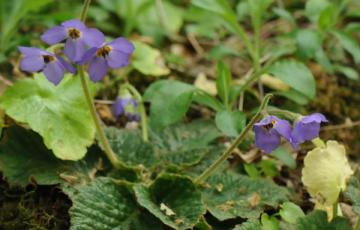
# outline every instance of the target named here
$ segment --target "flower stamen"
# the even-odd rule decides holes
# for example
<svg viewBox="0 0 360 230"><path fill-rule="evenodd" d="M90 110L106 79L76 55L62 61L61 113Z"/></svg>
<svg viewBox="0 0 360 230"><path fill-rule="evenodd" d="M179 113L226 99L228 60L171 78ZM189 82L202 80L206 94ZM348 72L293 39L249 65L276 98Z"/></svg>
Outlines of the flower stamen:
<svg viewBox="0 0 360 230"><path fill-rule="evenodd" d="M68 36L73 39L76 39L80 37L80 32L79 30L74 28L70 28L68 31Z"/></svg>
<svg viewBox="0 0 360 230"><path fill-rule="evenodd" d="M110 46L104 46L100 48L99 48L96 53L97 56L105 58L105 57L109 55L109 54L112 49Z"/></svg>
<svg viewBox="0 0 360 230"><path fill-rule="evenodd" d="M271 131L269 130L271 129L275 126L276 122L275 120L271 120L271 123L261 126L267 131Z"/></svg>
<svg viewBox="0 0 360 230"><path fill-rule="evenodd" d="M43 59L46 64L55 60L55 58L53 56L49 55L42 55Z"/></svg>

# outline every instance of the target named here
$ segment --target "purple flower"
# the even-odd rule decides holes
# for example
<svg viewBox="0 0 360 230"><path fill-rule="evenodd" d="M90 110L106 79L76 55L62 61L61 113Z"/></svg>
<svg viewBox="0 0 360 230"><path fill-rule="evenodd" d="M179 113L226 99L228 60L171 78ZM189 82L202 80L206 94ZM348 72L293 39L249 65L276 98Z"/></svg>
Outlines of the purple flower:
<svg viewBox="0 0 360 230"><path fill-rule="evenodd" d="M136 112L138 104L137 100L130 97L131 96L127 96L125 97L118 97L115 102L113 106L113 111L116 117L117 117L124 114L128 119L128 121L140 121L140 116Z"/></svg>
<svg viewBox="0 0 360 230"><path fill-rule="evenodd" d="M296 122L293 129L291 133L291 142L294 148L298 150L298 145L308 140L311 140L319 136L320 126L321 122L326 122L328 121L324 115L320 113L313 113L313 114L306 116L303 117L300 121Z"/></svg>
<svg viewBox="0 0 360 230"><path fill-rule="evenodd" d="M104 43L105 39L103 33L98 30L94 28L87 28L84 23L77 19L73 19L68 21L63 22L60 26L56 26L46 31L41 37L42 40L48 44L51 45L58 43L66 39L64 50L64 54L73 62L79 62L82 58L86 51L86 45L90 47L99 46Z"/></svg>
<svg viewBox="0 0 360 230"><path fill-rule="evenodd" d="M282 120L275 116L269 116L254 124L255 140L255 145L267 153L270 153L280 145L281 141L281 137L282 137L289 141L291 137L291 128L290 123L286 120Z"/></svg>
<svg viewBox="0 0 360 230"><path fill-rule="evenodd" d="M128 65L129 63L130 56L134 50L133 44L124 38L120 37L109 43L106 43L99 47L94 47L89 49L85 54L82 61L79 63L83 64L89 62L88 72L90 76L90 79L94 82L101 80L104 76L109 68L120 68Z"/></svg>
<svg viewBox="0 0 360 230"><path fill-rule="evenodd" d="M75 69L72 65L68 63L62 58L49 52L37 48L29 47L19 47L20 52L25 56L20 63L20 69L24 71L31 72L36 72L43 71L48 80L52 82L56 86L63 78L65 70L75 74Z"/></svg>

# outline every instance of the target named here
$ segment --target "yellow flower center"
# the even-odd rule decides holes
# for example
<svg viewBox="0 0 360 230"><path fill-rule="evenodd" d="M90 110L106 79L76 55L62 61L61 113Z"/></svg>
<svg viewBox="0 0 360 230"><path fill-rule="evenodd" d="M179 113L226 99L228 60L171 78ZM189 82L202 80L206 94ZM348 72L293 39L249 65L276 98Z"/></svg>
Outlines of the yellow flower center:
<svg viewBox="0 0 360 230"><path fill-rule="evenodd" d="M46 64L55 60L55 57L54 57L50 55L42 55L43 59Z"/></svg>
<svg viewBox="0 0 360 230"><path fill-rule="evenodd" d="M73 39L76 39L80 37L80 32L79 30L74 28L70 28L68 31L68 36Z"/></svg>
<svg viewBox="0 0 360 230"><path fill-rule="evenodd" d="M99 48L96 53L97 56L105 58L105 57L109 55L109 54L112 49L110 46L104 46L100 48Z"/></svg>
<svg viewBox="0 0 360 230"><path fill-rule="evenodd" d="M274 127L276 123L276 120L271 120L271 123L267 124L263 126L262 127L266 130L268 131Z"/></svg>

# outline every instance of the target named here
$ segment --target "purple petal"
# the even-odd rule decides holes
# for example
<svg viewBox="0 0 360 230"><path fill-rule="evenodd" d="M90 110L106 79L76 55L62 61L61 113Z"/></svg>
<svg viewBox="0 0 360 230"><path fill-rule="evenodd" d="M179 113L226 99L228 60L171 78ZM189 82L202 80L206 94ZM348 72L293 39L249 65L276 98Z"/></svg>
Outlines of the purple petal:
<svg viewBox="0 0 360 230"><path fill-rule="evenodd" d="M36 55L38 56L26 56L21 60L20 65L20 69L24 71L31 72L37 72L43 69L45 65L45 63L42 56L40 55Z"/></svg>
<svg viewBox="0 0 360 230"><path fill-rule="evenodd" d="M260 126L254 126L255 138L255 145L259 148L266 152L266 153L270 153L280 145L280 135L274 130L267 131L267 130Z"/></svg>
<svg viewBox="0 0 360 230"><path fill-rule="evenodd" d="M115 115L115 116L119 116L125 112L125 108L129 103L131 99L130 97L127 97L123 98L117 98L113 106L113 111Z"/></svg>
<svg viewBox="0 0 360 230"><path fill-rule="evenodd" d="M69 37L66 41L64 49L64 54L73 62L77 62L81 61L81 60L84 55L86 51L85 44L83 40L81 39L76 39L74 40L70 38Z"/></svg>
<svg viewBox="0 0 360 230"><path fill-rule="evenodd" d="M77 72L76 71L76 70L71 64L66 61L61 57L60 56L56 56L58 60L68 72L73 73Z"/></svg>
<svg viewBox="0 0 360 230"><path fill-rule="evenodd" d="M301 120L302 123L308 123L315 122L319 123L324 122L328 122L328 121L324 115L320 113L313 113L313 114L306 116L304 116Z"/></svg>
<svg viewBox="0 0 360 230"><path fill-rule="evenodd" d="M85 24L81 21L77 19L71 19L73 20L69 20L62 23L61 25L68 28L84 29L86 28Z"/></svg>
<svg viewBox="0 0 360 230"><path fill-rule="evenodd" d="M20 46L19 48L18 46L19 51L24 55L30 56L43 55L52 55L52 54L48 52L41 49L36 48L32 47L24 47Z"/></svg>
<svg viewBox="0 0 360 230"><path fill-rule="evenodd" d="M112 68L120 68L128 65L129 63L129 54L124 53L119 51L113 50L112 49L109 53L108 57L106 59L108 63L108 65Z"/></svg>
<svg viewBox="0 0 360 230"><path fill-rule="evenodd" d="M54 84L55 85L59 84L59 82L63 79L64 73L64 68L59 61L53 61L49 63L48 63L43 71L48 80Z"/></svg>
<svg viewBox="0 0 360 230"><path fill-rule="evenodd" d="M127 117L129 122L134 122L132 121L139 122L141 118L139 114L131 113L125 113L125 114Z"/></svg>
<svg viewBox="0 0 360 230"><path fill-rule="evenodd" d="M271 115L269 116L268 116L264 118L260 121L254 124L254 126L262 126L270 124L272 121L273 120L279 119L275 116Z"/></svg>
<svg viewBox="0 0 360 230"><path fill-rule="evenodd" d="M320 128L320 123L319 123L315 121L308 123L303 123L302 121L295 123L294 129L293 129L291 134L293 142L295 142L299 144L304 142L308 140L311 140L319 136Z"/></svg>
<svg viewBox="0 0 360 230"><path fill-rule="evenodd" d="M67 36L65 27L61 26L56 26L52 28L51 28L41 35L41 40L45 42L50 45L52 45L60 42L66 38L66 36Z"/></svg>
<svg viewBox="0 0 360 230"><path fill-rule="evenodd" d="M120 51L127 54L131 54L134 50L134 47L132 43L126 39L122 37L120 37L115 39L111 42L108 44L115 50Z"/></svg>
<svg viewBox="0 0 360 230"><path fill-rule="evenodd" d="M276 121L273 128L274 129L283 137L287 140L289 141L291 138L291 127L290 123L286 120L280 119L276 117L274 120Z"/></svg>
<svg viewBox="0 0 360 230"><path fill-rule="evenodd" d="M88 72L90 76L90 79L94 82L96 82L102 79L105 75L108 69L108 66L105 59L97 57L96 57L92 59L89 65Z"/></svg>
<svg viewBox="0 0 360 230"><path fill-rule="evenodd" d="M85 53L81 60L81 61L78 62L78 64L84 64L89 62L94 56L95 55L98 48L97 47L93 47L93 48L88 49Z"/></svg>
<svg viewBox="0 0 360 230"><path fill-rule="evenodd" d="M103 33L97 29L93 28L88 28L83 30L82 30L84 42L89 46L92 47L100 47L105 41L105 37Z"/></svg>

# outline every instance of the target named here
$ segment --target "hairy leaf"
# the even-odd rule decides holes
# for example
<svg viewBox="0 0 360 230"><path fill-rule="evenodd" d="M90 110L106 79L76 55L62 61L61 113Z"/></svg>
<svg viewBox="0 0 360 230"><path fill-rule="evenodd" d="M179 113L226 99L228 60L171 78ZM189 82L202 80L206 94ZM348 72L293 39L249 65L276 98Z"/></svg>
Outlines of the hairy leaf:
<svg viewBox="0 0 360 230"><path fill-rule="evenodd" d="M164 174L155 180L155 182L148 188L143 185L136 185L134 188L138 203L159 219L165 224L171 227L179 230L192 228L199 220L206 210L201 196L201 192L197 190L195 186L189 178L173 174Z"/></svg>
<svg viewBox="0 0 360 230"><path fill-rule="evenodd" d="M238 217L245 218L258 218L266 206L277 207L280 203L285 201L288 199L289 193L285 188L280 187L269 181L262 179L254 179L235 173L228 172L226 173L219 173L211 177L206 181L210 187L203 190L203 197L210 213L218 219L222 221L225 220Z"/></svg>

